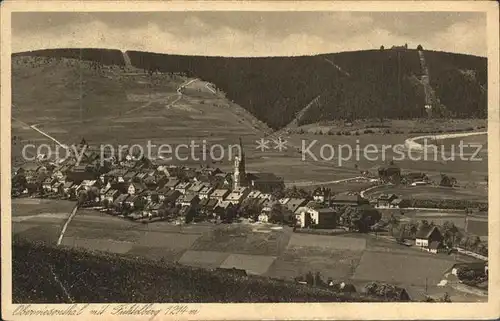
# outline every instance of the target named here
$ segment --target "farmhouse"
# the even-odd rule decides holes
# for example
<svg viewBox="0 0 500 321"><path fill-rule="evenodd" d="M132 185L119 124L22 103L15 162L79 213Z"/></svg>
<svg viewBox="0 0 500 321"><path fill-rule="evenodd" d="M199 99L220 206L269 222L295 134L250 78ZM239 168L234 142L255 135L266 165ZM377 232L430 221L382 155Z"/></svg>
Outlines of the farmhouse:
<svg viewBox="0 0 500 321"><path fill-rule="evenodd" d="M430 245L433 244L433 249L435 246L436 250L436 252L439 246L432 242L442 243L443 237L441 233L437 227L435 226L422 226L418 231L416 235L415 244L415 245L420 247L422 248L429 249Z"/></svg>
<svg viewBox="0 0 500 321"><path fill-rule="evenodd" d="M315 209L309 207L299 213L299 217L300 227L305 228L314 226L314 227L327 229L332 228L336 228L338 220L338 215L333 209L329 208L319 208Z"/></svg>

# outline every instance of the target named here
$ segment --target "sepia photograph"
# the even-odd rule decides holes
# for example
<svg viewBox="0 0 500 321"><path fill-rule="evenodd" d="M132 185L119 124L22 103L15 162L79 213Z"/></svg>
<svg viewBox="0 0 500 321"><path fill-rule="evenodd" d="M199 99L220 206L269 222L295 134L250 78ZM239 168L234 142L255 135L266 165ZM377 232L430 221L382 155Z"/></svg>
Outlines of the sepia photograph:
<svg viewBox="0 0 500 321"><path fill-rule="evenodd" d="M492 2L454 2L440 8L438 2L374 5L304 4L291 9L276 3L189 5L132 2L137 8L109 2L63 6L52 2L24 7L2 3L2 319L98 317L159 319L366 318L424 318L434 310L450 316L468 304L478 304L463 317L500 316L499 304L491 301L498 295L498 262L499 194L498 7ZM406 315L396 313L400 303L419 305ZM392 313L376 303L395 304Z"/></svg>

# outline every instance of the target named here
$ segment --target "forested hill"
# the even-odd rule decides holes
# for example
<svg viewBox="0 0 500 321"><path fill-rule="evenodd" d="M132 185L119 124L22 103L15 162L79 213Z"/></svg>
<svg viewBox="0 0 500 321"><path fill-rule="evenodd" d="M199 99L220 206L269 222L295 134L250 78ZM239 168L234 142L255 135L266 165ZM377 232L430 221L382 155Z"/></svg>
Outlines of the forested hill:
<svg viewBox="0 0 500 321"><path fill-rule="evenodd" d="M375 118L405 118L428 117L424 107L429 98L430 89L439 105L432 117L485 118L487 111L487 58L431 51L419 51L411 49L385 49L315 55L315 56L241 58L223 57L185 56L132 51L126 51L133 67L155 71L183 73L212 83L230 99L245 108L272 127L280 128L291 122L300 111L312 101L317 100L301 117L299 124L316 122L321 120ZM65 57L97 61L103 64L124 64L123 54L117 50L100 50L57 49L17 54L30 55ZM431 89L424 87L423 80L424 76L429 76ZM422 65L421 53L425 59L426 69Z"/></svg>

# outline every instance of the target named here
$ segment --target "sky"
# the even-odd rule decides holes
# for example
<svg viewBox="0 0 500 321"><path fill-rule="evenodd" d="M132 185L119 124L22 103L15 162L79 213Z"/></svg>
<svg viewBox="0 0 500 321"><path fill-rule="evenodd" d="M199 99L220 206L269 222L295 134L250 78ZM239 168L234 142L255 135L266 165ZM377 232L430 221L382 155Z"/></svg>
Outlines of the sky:
<svg viewBox="0 0 500 321"><path fill-rule="evenodd" d="M18 52L32 50L54 48L106 48L189 55L226 56L250 57L255 56L287 56L373 49L377 49L382 45L388 47L407 44L411 49L420 44L426 49L483 56L487 56L486 23L486 14L478 12L245 12L211 11L206 12L17 12L12 14L12 52Z"/></svg>

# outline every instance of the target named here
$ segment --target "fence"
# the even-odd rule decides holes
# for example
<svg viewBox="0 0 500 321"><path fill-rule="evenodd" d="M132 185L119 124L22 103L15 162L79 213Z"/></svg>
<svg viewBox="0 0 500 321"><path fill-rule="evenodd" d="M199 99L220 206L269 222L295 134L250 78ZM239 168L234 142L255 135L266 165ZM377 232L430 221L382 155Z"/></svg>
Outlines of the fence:
<svg viewBox="0 0 500 321"><path fill-rule="evenodd" d="M463 249L459 247L456 247L456 248L458 252L459 253L474 257L478 259L485 260L483 261L488 261L488 257L486 256L481 255L477 253Z"/></svg>

